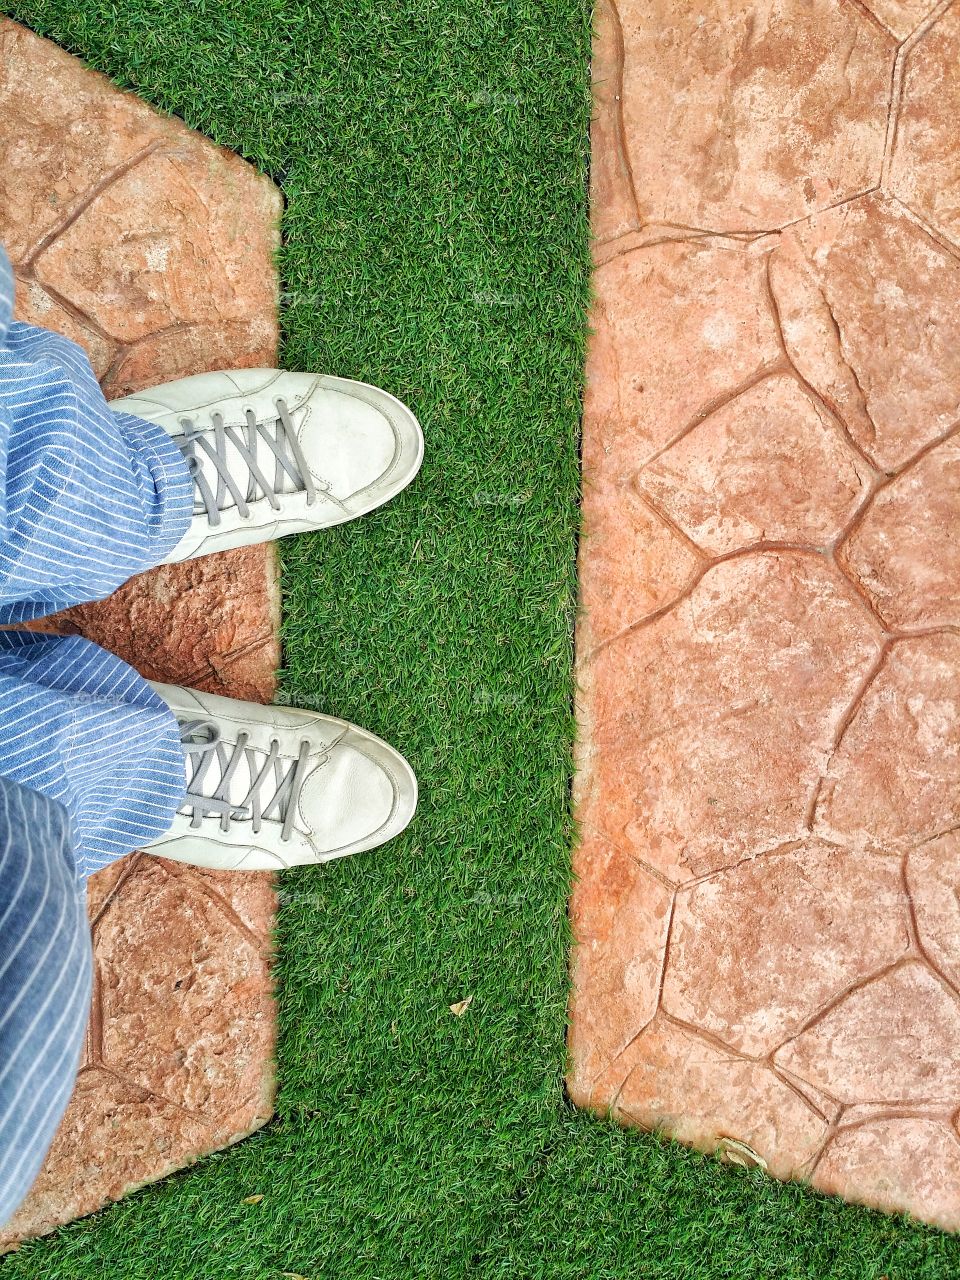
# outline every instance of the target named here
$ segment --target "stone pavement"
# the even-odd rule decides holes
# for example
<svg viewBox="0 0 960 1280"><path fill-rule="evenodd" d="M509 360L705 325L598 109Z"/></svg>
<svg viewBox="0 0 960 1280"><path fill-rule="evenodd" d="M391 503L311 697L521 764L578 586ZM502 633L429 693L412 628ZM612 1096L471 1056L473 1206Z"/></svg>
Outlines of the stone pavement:
<svg viewBox="0 0 960 1280"><path fill-rule="evenodd" d="M16 267L18 317L64 332L84 347L109 397L210 368L275 365L277 281L273 263L281 202L278 191L247 164L147 107L51 44L0 19L0 235ZM98 970L85 1060L75 1094L38 1183L0 1240L0 1249L66 1222L254 1131L272 1114L274 1018L268 964L275 903L270 876L215 874L136 854L91 878L88 896ZM271 548L250 548L144 574L107 601L46 619L42 629L84 634L108 646L150 677L262 702L272 700L279 657L279 602Z"/></svg>
<svg viewBox="0 0 960 1280"><path fill-rule="evenodd" d="M576 938L569 1088L576 1103L842 1196L960 1230L960 141L960 4L907 0L620 0L598 0L592 182L596 293L584 428L584 532L580 563L578 810L581 833L572 910Z"/></svg>

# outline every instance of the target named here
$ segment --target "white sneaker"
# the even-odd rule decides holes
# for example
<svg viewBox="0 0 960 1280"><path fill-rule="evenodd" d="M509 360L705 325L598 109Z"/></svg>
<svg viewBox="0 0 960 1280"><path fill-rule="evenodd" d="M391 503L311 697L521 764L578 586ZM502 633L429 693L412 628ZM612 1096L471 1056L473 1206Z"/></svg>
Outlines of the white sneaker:
<svg viewBox="0 0 960 1280"><path fill-rule="evenodd" d="M178 686L156 683L152 687L170 705L179 721L186 759L187 797L169 832L147 847L152 854L205 867L238 870L272 870L327 861L377 847L400 833L411 821L417 804L417 779L401 755L381 739L350 723L309 711L237 701Z"/></svg>
<svg viewBox="0 0 960 1280"><path fill-rule="evenodd" d="M410 483L421 466L424 445L420 425L411 411L396 398L368 384L335 377L261 369L245 369L202 374L164 384L112 402L112 407L164 426L186 455L195 479L195 505L192 526L164 563L172 563L226 549L341 524L381 506Z"/></svg>

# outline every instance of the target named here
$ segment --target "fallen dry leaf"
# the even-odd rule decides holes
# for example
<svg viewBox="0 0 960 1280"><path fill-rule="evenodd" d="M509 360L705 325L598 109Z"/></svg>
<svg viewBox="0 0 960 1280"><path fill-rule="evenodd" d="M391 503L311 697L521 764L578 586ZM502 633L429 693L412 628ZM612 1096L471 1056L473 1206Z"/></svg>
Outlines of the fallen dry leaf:
<svg viewBox="0 0 960 1280"><path fill-rule="evenodd" d="M259 1204L264 1198L264 1194L255 1194L244 1198L241 1203L248 1204Z"/></svg>
<svg viewBox="0 0 960 1280"><path fill-rule="evenodd" d="M458 1017L462 1016L471 1005L474 997L471 995L465 999L449 1006L451 1013Z"/></svg>
<svg viewBox="0 0 960 1280"><path fill-rule="evenodd" d="M768 1168L766 1160L746 1144L734 1139L725 1137L720 1139L717 1145L717 1154L723 1162L746 1168L760 1168L766 1172Z"/></svg>

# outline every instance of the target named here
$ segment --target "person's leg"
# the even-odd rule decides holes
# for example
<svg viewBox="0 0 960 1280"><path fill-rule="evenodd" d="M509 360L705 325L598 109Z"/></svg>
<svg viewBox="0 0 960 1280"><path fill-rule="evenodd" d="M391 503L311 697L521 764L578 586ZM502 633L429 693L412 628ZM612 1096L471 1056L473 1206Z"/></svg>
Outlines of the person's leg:
<svg viewBox="0 0 960 1280"><path fill-rule="evenodd" d="M261 869L328 860L375 846L396 835L410 821L416 802L416 780L403 758L386 744L354 726L309 712L259 707L169 686L153 689L129 666L85 639L0 630L0 1223L7 1220L27 1193L46 1155L73 1088L89 1006L92 963L83 892L85 876L138 847L199 865Z"/></svg>
<svg viewBox="0 0 960 1280"><path fill-rule="evenodd" d="M161 562L355 518L384 502L412 479L422 459L423 436L413 414L390 395L359 383L271 369L209 374L165 384L109 406L82 351L62 337L12 320L13 283L8 261L0 248L0 624L11 624L107 594L131 575ZM0 773L64 803L74 827L81 866L86 872L160 838L182 853L186 845L174 817L183 802L187 770L174 711L132 669L76 637L68 641L0 631ZM316 715L306 721L239 704L202 711L219 744L189 742L192 855L230 866L322 861L383 842L407 824L416 802L416 783L405 761L362 729ZM267 798L267 778L283 775L283 788ZM214 842L202 838L197 824L221 829ZM185 691L168 691L176 704ZM225 762L222 780L213 761Z"/></svg>
<svg viewBox="0 0 960 1280"><path fill-rule="evenodd" d="M92 978L92 959L83 880L78 876L69 818L63 806L36 792L0 776L0 1024L0 1223L6 1223L26 1196L46 1156L73 1089L88 1018Z"/></svg>
<svg viewBox="0 0 960 1280"><path fill-rule="evenodd" d="M64 805L71 821L78 871L85 876L167 832L186 793L186 768L177 720L170 708L133 668L86 639L0 630L0 776L29 787ZM6 889L0 878L0 911Z"/></svg>
<svg viewBox="0 0 960 1280"><path fill-rule="evenodd" d="M27 1193L41 1165L71 1095L89 1013L92 961L85 903L85 876L167 831L186 790L185 760L177 721L169 707L131 667L83 638L0 631L0 1223L7 1221Z"/></svg>
<svg viewBox="0 0 960 1280"><path fill-rule="evenodd" d="M13 278L0 246L0 624L22 622L79 602L103 598L132 575L151 567L343 523L375 510L403 490L418 472L425 450L421 427L409 407L381 389L349 379L273 369L219 370L165 383L108 404L81 349L60 335L12 320Z"/></svg>
<svg viewBox="0 0 960 1280"><path fill-rule="evenodd" d="M13 283L8 260L0 246L0 624L17 623L107 595L133 575L160 563L188 530L193 514L194 482L179 446L162 427L108 407L83 350L62 336L12 319Z"/></svg>

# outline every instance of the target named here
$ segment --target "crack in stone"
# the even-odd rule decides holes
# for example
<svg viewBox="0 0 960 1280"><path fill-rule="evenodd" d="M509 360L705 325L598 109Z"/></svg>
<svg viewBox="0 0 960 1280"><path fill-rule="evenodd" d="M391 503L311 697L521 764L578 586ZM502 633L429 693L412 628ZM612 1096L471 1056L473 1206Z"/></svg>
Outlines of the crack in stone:
<svg viewBox="0 0 960 1280"><path fill-rule="evenodd" d="M19 282L35 285L68 314L83 328L92 333L111 348L123 347L125 344L107 331L95 317L84 311L52 285L39 280L31 269L17 267L17 277Z"/></svg>
<svg viewBox="0 0 960 1280"><path fill-rule="evenodd" d="M665 511L653 497L639 487L639 478L645 466L650 464L645 464L629 480L631 491L641 504L683 544L701 562L710 560L709 554L693 540L669 513Z"/></svg>
<svg viewBox="0 0 960 1280"><path fill-rule="evenodd" d="M664 1014L663 996L667 971L670 961L670 954L673 941L676 908L679 889L673 893L669 907L667 926L664 937L663 951L658 981L657 997L655 1007L655 1014Z"/></svg>
<svg viewBox="0 0 960 1280"><path fill-rule="evenodd" d="M909 860L913 849L902 855L900 870L902 888L907 906L908 924L912 947L917 959L926 966L953 999L960 1003L960 989L934 960L923 942L916 911L915 901L910 887L908 871Z"/></svg>
<svg viewBox="0 0 960 1280"><path fill-rule="evenodd" d="M867 695L885 666L893 641L888 638L883 641L879 653L863 679L859 689L854 695L838 724L833 743L822 771L816 784L808 807L806 822L812 836L819 816L818 812L824 786L838 751L849 728Z"/></svg>
<svg viewBox="0 0 960 1280"><path fill-rule="evenodd" d="M661 1012L662 996L673 924L676 901L676 891L674 891L669 905L667 926L665 934L659 972L657 998L653 1014L643 1024L629 1039L605 1064L589 1083L591 1093L600 1079L616 1065L632 1047ZM612 1110L627 1081L635 1068L631 1068L622 1082L611 1104Z"/></svg>
<svg viewBox="0 0 960 1280"><path fill-rule="evenodd" d="M692 594L712 564L705 563L695 568L680 592L676 597L640 619L629 624L618 632L601 641L582 658L582 666L589 666L602 652L631 634L657 621L668 614Z"/></svg>
<svg viewBox="0 0 960 1280"><path fill-rule="evenodd" d="M640 228L598 243L605 250L639 237L656 236L656 239L645 239L619 252L629 252L631 248L649 247L657 244L707 240L721 242L726 240L732 242L729 246L717 245L736 251L767 238L775 240L786 230L793 229L813 220L822 214L856 202L880 190L880 183L873 184L818 207L815 211L770 227L742 229L719 229L694 226L689 224L665 222L648 222ZM673 234L659 234L662 230Z"/></svg>
<svg viewBox="0 0 960 1280"><path fill-rule="evenodd" d="M895 33L883 21L880 17L871 10L864 0L848 0L846 1L883 34L887 36L895 42L899 39Z"/></svg>
<svg viewBox="0 0 960 1280"><path fill-rule="evenodd" d="M814 386L805 379L796 367L792 365L792 375L822 420L826 420L855 456L854 469L859 480L866 483L868 488L879 479L882 474L853 437L842 415L833 408Z"/></svg>
<svg viewBox="0 0 960 1280"><path fill-rule="evenodd" d="M707 573L721 564L750 556L789 554L818 559L836 571L836 580L846 588L851 599L858 604L885 636L890 634L870 602L828 554L821 549L805 544L771 540L755 543L720 554L705 561L695 569L679 594L672 600L597 644L581 661L584 666L590 665L600 653L634 633L651 625L673 611L691 596Z"/></svg>
<svg viewBox="0 0 960 1280"><path fill-rule="evenodd" d="M886 474L890 482L898 479L930 453L949 441L960 433L960 418L947 428L940 435L924 444L917 452L895 469Z"/></svg>
<svg viewBox="0 0 960 1280"><path fill-rule="evenodd" d="M136 355L141 348L169 335L180 335L207 328L216 328L225 333L233 331L249 331L249 324L244 321L214 321L210 320L192 321L180 320L151 331L135 339L124 341L111 335L94 321L105 340L116 348L116 353L100 380L101 388L108 399L112 393L113 385L118 379L128 359ZM56 300L69 309L74 305L58 295ZM46 285L37 281L38 286L51 292L51 296L57 296Z"/></svg>
<svg viewBox="0 0 960 1280"><path fill-rule="evenodd" d="M929 636L946 635L960 635L960 622L956 623L947 623L924 627L902 627L891 633L891 639L899 640L923 639Z"/></svg>
<svg viewBox="0 0 960 1280"><path fill-rule="evenodd" d="M868 490L863 502L833 542L832 553L841 572L845 574L857 590L865 590L857 575L846 563L846 546L862 525L873 505L875 498L897 477L880 474Z"/></svg>
<svg viewBox="0 0 960 1280"><path fill-rule="evenodd" d="M604 1065L591 1082L590 1087L590 1095L592 1100L593 1090L600 1079L615 1066L617 1062L621 1059L652 1024L657 1016L655 1012L618 1052ZM608 1110L611 1115L616 1109L626 1085L640 1064L634 1064L628 1071L615 1091L608 1105Z"/></svg>
<svg viewBox="0 0 960 1280"><path fill-rule="evenodd" d="M118 376L121 369L132 349L132 344L121 344L100 380L100 386L105 398L109 398L109 389L114 381Z"/></svg>
<svg viewBox="0 0 960 1280"><path fill-rule="evenodd" d="M136 851L127 857L125 866L119 877L104 899L90 923L91 931L95 931L106 912L130 877L134 874L144 854Z"/></svg>
<svg viewBox="0 0 960 1280"><path fill-rule="evenodd" d="M619 1108L620 1100L628 1083L638 1068L639 1064L636 1064L629 1069L609 1102L607 1109L607 1114L611 1116L615 1116ZM640 1127L644 1127L640 1121L630 1113L625 1111L621 1113L628 1116Z"/></svg>
<svg viewBox="0 0 960 1280"><path fill-rule="evenodd" d="M84 1067L98 1067L103 1065L103 1007L102 984L99 966L95 961L94 968L93 985L84 1056Z"/></svg>
<svg viewBox="0 0 960 1280"><path fill-rule="evenodd" d="M769 305L774 322L779 345L791 372L815 404L822 407L841 432L845 441L872 477L878 477L880 473L873 459L868 455L855 438L847 421L839 406L830 400L811 383L801 372L790 352L786 339L782 318L782 311L773 282L771 269L773 253L767 255L764 281ZM841 360L850 373L860 397L860 407L876 438L876 427L868 407L866 396L858 375L844 353L842 332L822 287L815 285L826 309L834 331Z"/></svg>
<svg viewBox="0 0 960 1280"><path fill-rule="evenodd" d="M875 442L877 433L876 426L869 410L867 394L860 379L859 374L844 349L844 338L842 330L831 305L824 287L820 286L818 291L829 319L837 341L837 348L843 361L844 366L851 376L858 393L863 412L873 431L873 439Z"/></svg>
<svg viewBox="0 0 960 1280"><path fill-rule="evenodd" d="M277 641L276 635L272 632L268 632L257 637L236 649L230 650L223 654L212 655L208 660L208 664L218 680L222 681L227 670L238 661L249 656L265 647L274 645Z"/></svg>
<svg viewBox="0 0 960 1280"><path fill-rule="evenodd" d="M181 678L181 683L188 687L204 688L204 682L215 681L218 685L223 683L224 671L236 661L276 641L276 635L266 633L248 642L239 648L218 656L220 663L218 667L210 656L206 660L206 665L195 669Z"/></svg>
<svg viewBox="0 0 960 1280"><path fill-rule="evenodd" d="M910 850L908 850L908 855L948 835L960 832L960 824L955 823L938 831L922 840Z"/></svg>
<svg viewBox="0 0 960 1280"><path fill-rule="evenodd" d="M931 222L900 195L884 191L884 196L899 206L907 218L942 250L955 259L960 261L960 244L951 239L944 231Z"/></svg>
<svg viewBox="0 0 960 1280"><path fill-rule="evenodd" d="M612 21L615 41L615 58L616 70L614 81L615 116L616 120L615 133L617 156L625 176L638 226L642 229L644 220L641 214L634 176L628 150L626 144L626 132L624 114L624 97L623 86L625 66L625 44L622 22L615 0L601 0L606 6Z"/></svg>
<svg viewBox="0 0 960 1280"><path fill-rule="evenodd" d="M800 1103L819 1118L827 1122L827 1118L796 1085L782 1076L780 1068L775 1070L768 1054L761 1057L752 1056L734 1048L717 1036L703 1028L673 1015L661 1008L599 1074L597 1080L621 1057L652 1024L657 1019L680 1030L714 1049L729 1060L768 1070L795 1095ZM620 1100L630 1080L642 1064L638 1062L630 1068L612 1097L608 1110L612 1114L619 1108ZM624 1109L623 1114L629 1115L642 1127L648 1127Z"/></svg>
<svg viewBox="0 0 960 1280"><path fill-rule="evenodd" d="M667 1009L661 1009L658 1016L668 1023L700 1039L731 1059L752 1065L762 1067L766 1065L765 1061L766 1055L762 1057L748 1054L735 1048L713 1033L704 1028L672 1014Z"/></svg>
<svg viewBox="0 0 960 1280"><path fill-rule="evenodd" d="M846 1105L829 1090L821 1085L816 1086L798 1076L788 1068L773 1061L773 1057L776 1050L772 1050L765 1055L763 1061L778 1077L790 1082L802 1093L807 1089L811 1090L831 1104L837 1113L832 1120L818 1103L804 1094L809 1105L820 1113L825 1121L832 1124L836 1122Z"/></svg>
<svg viewBox="0 0 960 1280"><path fill-rule="evenodd" d="M706 402L689 421L664 444L644 459L638 469L638 473L650 465L674 447L716 413L748 392L771 378L787 372L784 361L781 357L774 360L766 361L751 375L737 384L733 388L723 392Z"/></svg>
<svg viewBox="0 0 960 1280"><path fill-rule="evenodd" d="M806 1171L806 1178L808 1182L812 1181L820 1164L838 1132L838 1125L835 1123L829 1124L820 1148L810 1159Z"/></svg>
<svg viewBox="0 0 960 1280"><path fill-rule="evenodd" d="M189 866L164 861L164 869L174 876L203 894L210 902L248 942L262 959L269 959L269 939L254 933L238 914L232 906L206 878L195 876Z"/></svg>
<svg viewBox="0 0 960 1280"><path fill-rule="evenodd" d="M766 1056L772 1061L789 1045L814 1028L851 995L876 981L888 976L905 965L917 963L914 957L908 951L894 961L855 980L820 1006L802 1023L796 1031L773 1049ZM825 1089L811 1081L807 1081L810 1087L826 1093ZM798 1080L805 1078L797 1076Z"/></svg>
<svg viewBox="0 0 960 1280"><path fill-rule="evenodd" d="M670 244L692 244L709 243L712 248L733 253L742 253L745 245L752 245L766 238L774 238L779 234L775 231L743 232L725 232L676 226L673 234L659 234L660 228L665 227L670 228L670 224L648 224L639 230L632 230L604 241L595 241L593 251L594 265L599 269L617 259L644 250Z"/></svg>
<svg viewBox="0 0 960 1280"><path fill-rule="evenodd" d="M909 1118L924 1119L943 1119L949 1124L953 1110L946 1107L943 1100L920 1101L908 1099L895 1100L881 1099L867 1099L847 1106L845 1112L869 1110L871 1114L858 1116L839 1125L842 1130L852 1130L882 1120L892 1120Z"/></svg>
<svg viewBox="0 0 960 1280"><path fill-rule="evenodd" d="M110 187L129 173L143 161L163 147L165 139L156 139L131 157L105 174L78 202L55 227L45 234L23 260L23 266L32 272L39 257L73 225L92 203Z"/></svg>
<svg viewBox="0 0 960 1280"><path fill-rule="evenodd" d="M212 1122L209 1117L202 1113L196 1112L143 1084L138 1081L128 1078L104 1060L98 1064L98 1069L104 1072L120 1083L142 1094L146 1098L153 1099L183 1114L209 1128Z"/></svg>
<svg viewBox="0 0 960 1280"><path fill-rule="evenodd" d="M806 835L792 840L781 842L769 848L757 849L734 862L725 865L681 883L677 887L677 894L685 894L702 885L716 879L743 866L761 859L766 860L788 854L802 848L807 841ZM820 844L845 852L848 846L828 839L818 840Z"/></svg>
<svg viewBox="0 0 960 1280"><path fill-rule="evenodd" d="M839 580L845 584L853 598L857 600L886 639L891 638L893 633L879 612L872 597L856 576L852 576L848 573L844 564L837 557L833 550L829 549L825 554L825 558L835 571Z"/></svg>
<svg viewBox="0 0 960 1280"><path fill-rule="evenodd" d="M909 50L905 41L897 50L892 69L883 155L881 161L880 186L884 187L889 180L896 142L903 97L905 63Z"/></svg>
<svg viewBox="0 0 960 1280"><path fill-rule="evenodd" d="M812 1099L803 1092L801 1088L788 1077L782 1070L771 1063L768 1068L773 1075L791 1092L795 1095L800 1102L826 1124L830 1125L830 1119L819 1106L815 1105Z"/></svg>
<svg viewBox="0 0 960 1280"><path fill-rule="evenodd" d="M742 253L744 245L751 244L769 237L773 238L778 233L764 231L748 233L710 231L701 229L677 227L674 234L656 234L660 227L670 224L649 224L639 231L633 230L605 241L595 241L593 253L594 263L598 269L617 259L639 251L669 244L690 244L709 243L712 248L735 253Z"/></svg>
<svg viewBox="0 0 960 1280"><path fill-rule="evenodd" d="M782 322L782 315L770 274L770 261L768 258L767 271L767 282L771 304L774 311L778 333L785 356L795 377L816 405L820 406L840 429L847 444L854 451L871 478L876 479L881 474L873 460L860 445L853 435L844 415L837 404L831 401L805 378L795 363L787 345ZM866 395L858 374L843 352L843 337L841 329L823 288L816 287L829 317L843 364L852 377L860 398L860 407L876 438L876 428L868 408Z"/></svg>
<svg viewBox="0 0 960 1280"><path fill-rule="evenodd" d="M669 232L679 233L677 237L666 236L662 238L667 243L675 239L690 240L732 241L731 249L738 250L744 245L769 237L775 237L781 228L770 228L735 230L723 230L693 226L688 224L668 222L647 223L643 229L644 233L658 233L661 228Z"/></svg>
<svg viewBox="0 0 960 1280"><path fill-rule="evenodd" d="M663 887L670 891L678 890L681 886L671 880L662 872L637 855L622 848L619 844L604 833L596 832L623 856L627 857L646 873L657 881Z"/></svg>
<svg viewBox="0 0 960 1280"><path fill-rule="evenodd" d="M769 234L779 234L813 221L824 213L833 211L854 203L878 191L880 186L877 182L817 208L812 212L786 222Z"/></svg>
<svg viewBox="0 0 960 1280"><path fill-rule="evenodd" d="M939 436L928 442L896 469L879 474L852 518L836 539L831 549L831 555L837 569L869 606L871 612L889 637L898 639L954 631L957 624L942 624L933 626L895 627L887 622L853 564L849 552L850 542L863 525L876 503L877 498L932 452L950 441L960 433L960 419Z"/></svg>
<svg viewBox="0 0 960 1280"><path fill-rule="evenodd" d="M904 49L911 50L921 41L932 28L955 5L955 0L939 0L938 4L932 9L928 13L907 37L903 42Z"/></svg>

